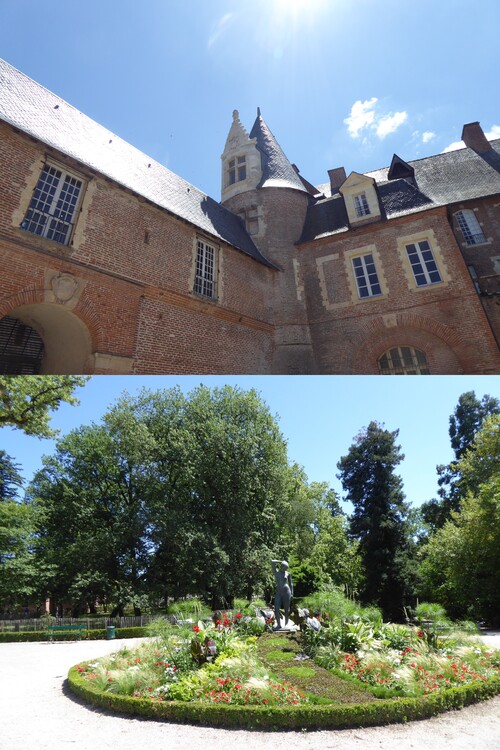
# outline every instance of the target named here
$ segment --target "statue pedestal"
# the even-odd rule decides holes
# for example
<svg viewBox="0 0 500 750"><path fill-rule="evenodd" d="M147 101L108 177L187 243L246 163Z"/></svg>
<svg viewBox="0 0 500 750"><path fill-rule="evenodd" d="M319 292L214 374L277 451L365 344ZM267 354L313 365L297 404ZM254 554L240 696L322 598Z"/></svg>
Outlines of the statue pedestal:
<svg viewBox="0 0 500 750"><path fill-rule="evenodd" d="M281 617L279 623L276 622L275 626L273 628L273 632L295 632L301 629L299 627L289 619L286 625L285 624L284 617Z"/></svg>

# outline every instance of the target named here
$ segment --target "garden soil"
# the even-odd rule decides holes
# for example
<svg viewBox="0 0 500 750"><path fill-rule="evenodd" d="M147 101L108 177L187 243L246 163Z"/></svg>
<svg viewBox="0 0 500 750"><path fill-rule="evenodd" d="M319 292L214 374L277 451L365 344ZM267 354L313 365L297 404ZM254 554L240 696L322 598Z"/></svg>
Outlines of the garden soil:
<svg viewBox="0 0 500 750"><path fill-rule="evenodd" d="M0 644L0 750L13 750L30 747L40 750L58 750L74 747L80 750L136 750L140 748L157 748L163 750L219 750L230 746L250 750L344 750L353 748L359 750L500 750L500 696L458 711L449 712L433 718L408 724L362 729L279 733L209 728L156 722L151 720L127 718L90 707L67 692L65 681L69 667L82 661L98 657L119 649L122 645L133 646L136 641L132 640ZM500 632L484 636L488 644L500 648Z"/></svg>

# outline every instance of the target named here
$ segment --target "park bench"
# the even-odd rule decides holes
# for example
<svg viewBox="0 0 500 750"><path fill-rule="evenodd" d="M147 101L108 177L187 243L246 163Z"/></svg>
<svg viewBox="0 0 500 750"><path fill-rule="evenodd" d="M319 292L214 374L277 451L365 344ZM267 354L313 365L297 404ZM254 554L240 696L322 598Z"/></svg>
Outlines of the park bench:
<svg viewBox="0 0 500 750"><path fill-rule="evenodd" d="M72 632L78 633L80 639L84 633L85 635L87 630L87 626L84 622L79 624L70 624L64 625L64 624L48 626L48 629L50 640L53 640L54 636L59 633L63 633Z"/></svg>

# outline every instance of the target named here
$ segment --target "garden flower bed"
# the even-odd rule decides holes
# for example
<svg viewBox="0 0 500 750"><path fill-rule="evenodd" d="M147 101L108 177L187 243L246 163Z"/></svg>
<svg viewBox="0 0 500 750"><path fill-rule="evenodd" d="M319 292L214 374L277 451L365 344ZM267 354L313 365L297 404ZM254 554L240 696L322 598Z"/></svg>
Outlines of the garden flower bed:
<svg viewBox="0 0 500 750"><path fill-rule="evenodd" d="M163 623L157 625L156 636L133 650L126 648L111 656L74 666L69 673L69 689L95 705L131 714L166 720L229 726L281 728L304 728L365 726L427 717L451 708L458 708L500 692L500 652L489 651L475 641L445 639L433 646L416 629L385 625L385 639L364 623L342 623L340 629L333 626L323 628L319 633L291 634L257 633L265 627L252 618L238 616L225 615L213 622L181 627Z"/></svg>

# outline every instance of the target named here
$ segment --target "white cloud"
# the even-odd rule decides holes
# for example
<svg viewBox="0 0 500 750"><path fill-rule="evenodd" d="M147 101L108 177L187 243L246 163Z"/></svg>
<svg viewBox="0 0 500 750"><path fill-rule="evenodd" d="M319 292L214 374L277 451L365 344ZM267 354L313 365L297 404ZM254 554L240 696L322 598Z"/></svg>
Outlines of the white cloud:
<svg viewBox="0 0 500 750"><path fill-rule="evenodd" d="M397 112L391 115L385 115L379 120L376 126L376 133L380 138L384 138L388 135L394 132L407 120L408 116L407 112Z"/></svg>
<svg viewBox="0 0 500 750"><path fill-rule="evenodd" d="M356 101L352 106L349 117L345 118L344 122L348 127L348 131L351 137L356 138L358 137L361 130L372 125L375 119L375 113L373 109L378 100L375 96L371 99L363 102L360 100Z"/></svg>
<svg viewBox="0 0 500 750"><path fill-rule="evenodd" d="M449 145L444 149L443 149L442 153L446 153L449 152L463 148L465 148L465 145L463 141L456 141L458 142L454 142Z"/></svg>
<svg viewBox="0 0 500 750"><path fill-rule="evenodd" d="M372 131L381 139L394 132L408 119L408 112L384 113L380 113L376 112L376 105L379 99L373 96L371 99L363 101L359 100L352 105L350 115L343 120L347 127L349 135L353 138L358 138L362 131Z"/></svg>
<svg viewBox="0 0 500 750"><path fill-rule="evenodd" d="M493 125L490 131L486 132L485 135L488 140L493 140L499 138L500 138L500 125Z"/></svg>
<svg viewBox="0 0 500 750"><path fill-rule="evenodd" d="M426 131L422 133L422 141L424 144L427 143L437 136L436 135L435 133L431 131Z"/></svg>

